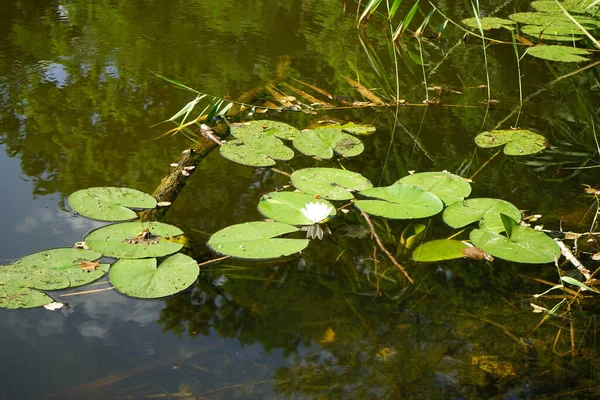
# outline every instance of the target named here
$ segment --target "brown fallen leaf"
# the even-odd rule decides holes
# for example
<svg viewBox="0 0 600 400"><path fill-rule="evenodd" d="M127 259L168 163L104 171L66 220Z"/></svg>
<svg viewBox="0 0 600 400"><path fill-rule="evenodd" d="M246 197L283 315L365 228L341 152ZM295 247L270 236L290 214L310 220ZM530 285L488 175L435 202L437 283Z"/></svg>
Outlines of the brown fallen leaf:
<svg viewBox="0 0 600 400"><path fill-rule="evenodd" d="M98 262L90 261L85 260L87 261L82 261L78 264L82 270L86 272L92 272L96 270L96 269L102 265Z"/></svg>

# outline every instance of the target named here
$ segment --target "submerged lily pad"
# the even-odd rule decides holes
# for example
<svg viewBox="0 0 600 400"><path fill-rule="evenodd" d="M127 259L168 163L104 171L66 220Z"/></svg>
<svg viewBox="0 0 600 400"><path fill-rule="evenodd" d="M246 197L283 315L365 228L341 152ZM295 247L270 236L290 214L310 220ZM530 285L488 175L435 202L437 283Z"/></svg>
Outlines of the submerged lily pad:
<svg viewBox="0 0 600 400"><path fill-rule="evenodd" d="M471 194L471 185L463 177L446 172L425 172L405 176L396 182L417 186L424 190L433 194L442 200L446 206L458 201L462 201Z"/></svg>
<svg viewBox="0 0 600 400"><path fill-rule="evenodd" d="M547 145L547 141L543 136L528 130L493 130L484 132L476 136L475 141L478 146L484 148L490 148L505 145L503 152L508 155L528 155L537 153L545 149Z"/></svg>
<svg viewBox="0 0 600 400"><path fill-rule="evenodd" d="M139 259L122 259L115 262L110 271L109 276L110 281L119 292L132 297L141 298L160 298L178 293L190 287L197 279L199 272L198 263L188 256L181 254L176 254L164 260L157 268L157 258Z"/></svg>
<svg viewBox="0 0 600 400"><path fill-rule="evenodd" d="M85 243L93 250L100 252L106 256L118 258L133 258L160 257L175 253L183 247L183 244L164 240L165 238L184 234L181 230L174 226L157 222L130 222L111 225L92 231L85 239Z"/></svg>
<svg viewBox="0 0 600 400"><path fill-rule="evenodd" d="M218 253L240 258L251 259L267 259L290 255L299 252L308 246L310 240L304 239L300 239L278 238L277 236L299 231L299 229L291 225L275 222L258 221L234 225L224 228L213 234L208 242L209 247Z"/></svg>
<svg viewBox="0 0 600 400"><path fill-rule="evenodd" d="M38 290L22 287L4 284L0 284L0 308L14 309L31 308L40 307L53 302L53 299Z"/></svg>
<svg viewBox="0 0 600 400"><path fill-rule="evenodd" d="M483 30L487 30L505 28L510 30L515 28L511 25L515 25L515 22L508 19L493 17L483 17L479 19ZM461 21L464 25L474 29L478 29L478 22L476 18L468 18Z"/></svg>
<svg viewBox="0 0 600 400"><path fill-rule="evenodd" d="M255 121L251 121L240 123L236 123L232 124L230 130L232 135L237 138L242 139L248 135L253 136L260 135L265 136L274 136L281 139L288 140L293 140L296 135L300 132L297 128L282 122L267 120L259 120Z"/></svg>
<svg viewBox="0 0 600 400"><path fill-rule="evenodd" d="M512 230L512 234L508 237L485 229L475 229L470 234L470 238L473 244L479 248L495 257L501 258L510 261L524 263L540 263L538 264L553 262L556 258L560 257L561 252L556 242L549 237L544 233L525 226L515 225Z"/></svg>
<svg viewBox="0 0 600 400"><path fill-rule="evenodd" d="M451 205L444 210L443 217L444 221L451 227L456 229L461 228L477 221L481 221L480 226L485 228L493 232L501 232L505 230L501 215L504 214L516 221L520 221L521 213L515 206L508 202L500 199L486 198L474 198L455 203Z"/></svg>
<svg viewBox="0 0 600 400"><path fill-rule="evenodd" d="M330 202L322 199L316 199L313 195L297 192L272 192L263 196L259 202L258 209L265 217L275 220L275 221L292 225L311 225L314 223L305 216L301 210L309 203L320 203L332 209L329 218L334 217L336 213L335 208Z"/></svg>
<svg viewBox="0 0 600 400"><path fill-rule="evenodd" d="M148 209L155 208L157 203L155 199L150 195L134 189L113 187L96 187L77 191L70 196L68 200L69 206L78 213L86 217L104 221L120 221L133 219L138 216L131 208Z"/></svg>
<svg viewBox="0 0 600 400"><path fill-rule="evenodd" d="M282 160L286 161L291 159L295 156L293 150L283 144L281 140L273 136L247 133L242 135L242 138L229 141L220 147L220 154L225 158L237 163L249 166L262 167L275 165L277 160Z"/></svg>
<svg viewBox="0 0 600 400"><path fill-rule="evenodd" d="M418 187L408 184L396 183L390 186L371 188L361 191L360 194L365 196L377 198L382 200L358 200L354 202L354 205L368 214L373 215L396 219L411 219L428 217L439 213L443 208L443 203L437 196Z"/></svg>
<svg viewBox="0 0 600 400"><path fill-rule="evenodd" d="M345 157L350 157L358 155L364 151L364 146L359 139L338 129L316 129L302 132L295 137L293 144L296 149L306 155L324 159L333 158L334 152Z"/></svg>
<svg viewBox="0 0 600 400"><path fill-rule="evenodd" d="M538 46L530 47L527 52L530 55L535 57L552 61L567 62L581 62L588 61L589 59L581 56L592 54L588 51L583 49L568 46L552 45L542 45Z"/></svg>
<svg viewBox="0 0 600 400"><path fill-rule="evenodd" d="M363 190L373 186L368 179L357 173L345 170L330 168L306 168L295 171L291 174L291 182L297 189L309 194L318 195L322 198L330 200L349 200L354 198L352 192Z"/></svg>
<svg viewBox="0 0 600 400"><path fill-rule="evenodd" d="M412 257L414 261L423 262L431 262L454 259L462 258L464 257L463 250L470 247L461 241L446 239L442 239L440 240L434 240L426 242L422 244L414 250Z"/></svg>
<svg viewBox="0 0 600 400"><path fill-rule="evenodd" d="M108 270L110 264L98 264L91 270L87 268L82 268L86 261L92 261L102 257L99 253L89 250L66 248L59 248L35 253L22 258L7 266L0 266L0 283L15 286L26 287L44 290L54 290L80 286L87 284L102 277Z"/></svg>
<svg viewBox="0 0 600 400"><path fill-rule="evenodd" d="M521 28L522 32L526 34L537 38L541 36L541 40L568 41L574 41L581 40L585 38L584 34L580 30L562 26L554 27L548 27L533 25L526 25Z"/></svg>

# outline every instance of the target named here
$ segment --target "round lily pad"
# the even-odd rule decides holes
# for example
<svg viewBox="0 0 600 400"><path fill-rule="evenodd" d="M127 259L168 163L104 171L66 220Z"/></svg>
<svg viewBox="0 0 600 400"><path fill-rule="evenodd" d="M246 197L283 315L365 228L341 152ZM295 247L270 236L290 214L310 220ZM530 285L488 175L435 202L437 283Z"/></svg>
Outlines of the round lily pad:
<svg viewBox="0 0 600 400"><path fill-rule="evenodd" d="M443 214L443 218L446 223L453 228L458 229L477 221L481 221L480 226L494 232L501 232L505 230L501 215L504 214L516 221L520 221L521 213L515 206L508 202L500 199L486 198L474 198L454 203L445 209Z"/></svg>
<svg viewBox="0 0 600 400"><path fill-rule="evenodd" d="M306 168L295 171L291 174L291 183L299 190L311 194L320 196L322 198L330 200L349 200L354 198L352 192L363 190L373 186L368 179L357 173L345 170L332 168Z"/></svg>
<svg viewBox="0 0 600 400"><path fill-rule="evenodd" d="M567 62L580 62L589 61L589 59L582 56L591 54L589 51L582 49L569 46L553 45L542 45L538 46L530 47L527 51L528 54L535 57L552 61Z"/></svg>
<svg viewBox="0 0 600 400"><path fill-rule="evenodd" d="M184 234L181 230L174 226L157 222L129 222L111 225L92 231L85 239L85 243L92 249L110 257L121 258L133 258L160 257L175 253L181 249L183 245L179 243L165 240L165 238Z"/></svg>
<svg viewBox="0 0 600 400"><path fill-rule="evenodd" d="M404 219L425 218L439 213L443 208L443 203L438 197L431 193L423 190L419 187L407 184L396 183L390 186L371 188L361 191L360 194L365 196L377 198L382 200L358 200L354 202L354 205L368 214L373 215L396 219Z"/></svg>
<svg viewBox="0 0 600 400"><path fill-rule="evenodd" d="M484 148L490 148L505 145L503 152L508 155L528 155L537 153L543 150L547 147L547 141L543 136L528 130L494 130L483 132L476 136L475 141L478 146Z"/></svg>
<svg viewBox="0 0 600 400"><path fill-rule="evenodd" d="M156 200L150 195L134 189L113 187L96 187L77 191L70 196L68 200L69 205L73 210L86 217L104 221L117 221L130 220L136 218L137 214L129 208L147 209L156 208Z"/></svg>
<svg viewBox="0 0 600 400"><path fill-rule="evenodd" d="M526 25L521 27L521 31L526 34L537 38L541 36L541 40L568 41L575 41L585 39L584 33L579 30L568 27L559 26L555 27L548 27L533 25Z"/></svg>
<svg viewBox="0 0 600 400"><path fill-rule="evenodd" d="M423 262L431 262L454 259L463 258L463 250L469 247L461 241L446 239L442 239L440 240L434 240L426 242L422 244L414 250L412 257L414 261Z"/></svg>
<svg viewBox="0 0 600 400"><path fill-rule="evenodd" d="M31 308L40 307L53 302L53 299L38 290L5 284L0 284L0 308L14 309Z"/></svg>
<svg viewBox="0 0 600 400"><path fill-rule="evenodd" d="M275 165L277 160L291 160L294 156L294 151L288 147L284 145L282 141L274 136L247 133L242 135L242 138L229 141L220 147L220 154L225 158L231 161L250 166L261 167Z"/></svg>
<svg viewBox="0 0 600 400"><path fill-rule="evenodd" d="M110 271L109 276L110 281L119 292L132 297L141 298L160 298L178 293L190 287L197 279L199 272L198 263L188 256L179 253L165 259L157 268L157 258L139 259L122 259L115 262Z"/></svg>
<svg viewBox="0 0 600 400"><path fill-rule="evenodd" d="M471 191L471 185L463 177L446 172L426 172L422 173L418 173L406 176L397 181L399 183L410 184L418 187L428 192L432 193L442 200L446 206L458 201L461 201L470 195Z"/></svg>
<svg viewBox="0 0 600 400"><path fill-rule="evenodd" d="M364 146L359 139L338 129L318 129L301 132L295 138L293 144L296 149L306 155L324 159L333 158L334 152L345 157L350 157L358 155L364 151Z"/></svg>
<svg viewBox="0 0 600 400"><path fill-rule="evenodd" d="M275 222L258 221L234 225L220 230L212 235L208 243L209 247L218 253L240 258L253 259L265 259L281 257L296 253L304 249L310 242L306 239L300 239L278 238L277 236L299 231L299 229L291 225Z"/></svg>
<svg viewBox="0 0 600 400"><path fill-rule="evenodd" d="M242 139L249 134L252 136L259 135L263 135L274 136L286 140L293 140L294 138L300 131L294 127L285 123L276 121L266 120L258 120L232 124L230 130L232 135L238 138Z"/></svg>
<svg viewBox="0 0 600 400"><path fill-rule="evenodd" d="M600 5L595 6L587 8L589 6L595 1L593 0L588 0L584 2L580 0L568 0L560 3L565 9L571 13L589 13L593 14L600 9ZM537 11L556 14L563 12L557 4L556 4L554 0L537 0L539 1L534 1L529 5Z"/></svg>
<svg viewBox="0 0 600 400"><path fill-rule="evenodd" d="M480 21L483 30L487 30L505 28L510 30L515 28L511 25L515 25L515 22L508 19L499 18L495 17L483 17L479 19L479 23ZM473 29L478 29L479 26L476 18L468 18L460 21L465 25Z"/></svg>
<svg viewBox="0 0 600 400"><path fill-rule="evenodd" d="M99 253L89 250L66 248L59 248L35 253L22 258L7 266L0 266L0 283L22 287L26 287L44 290L54 290L80 286L87 284L102 277L108 270L110 264L89 263L101 257Z"/></svg>
<svg viewBox="0 0 600 400"><path fill-rule="evenodd" d="M512 230L512 234L508 237L485 229L475 229L470 234L470 238L473 244L482 250L496 257L510 261L522 263L534 263L539 264L553 262L556 258L560 257L561 252L556 242L549 237L544 233L525 226L515 225Z"/></svg>
<svg viewBox="0 0 600 400"><path fill-rule="evenodd" d="M331 209L329 218L334 217L336 213L335 208L330 202L322 199L316 199L313 195L297 192L272 192L263 196L259 202L258 209L265 217L275 220L275 221L292 225L312 225L314 222L307 218L302 211L308 203L320 203Z"/></svg>

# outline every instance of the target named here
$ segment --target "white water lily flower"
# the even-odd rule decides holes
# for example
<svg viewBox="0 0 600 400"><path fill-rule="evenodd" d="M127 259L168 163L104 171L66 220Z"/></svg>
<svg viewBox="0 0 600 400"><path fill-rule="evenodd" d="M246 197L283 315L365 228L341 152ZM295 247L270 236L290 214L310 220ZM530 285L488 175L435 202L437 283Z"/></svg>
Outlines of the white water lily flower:
<svg viewBox="0 0 600 400"><path fill-rule="evenodd" d="M310 220L314 223L317 224L328 218L333 210L333 208L324 203L314 203L312 202L305 205L306 206L300 210L306 218Z"/></svg>
<svg viewBox="0 0 600 400"><path fill-rule="evenodd" d="M56 310L61 309L64 305L64 303L56 302L52 302L43 306L45 309L53 311Z"/></svg>

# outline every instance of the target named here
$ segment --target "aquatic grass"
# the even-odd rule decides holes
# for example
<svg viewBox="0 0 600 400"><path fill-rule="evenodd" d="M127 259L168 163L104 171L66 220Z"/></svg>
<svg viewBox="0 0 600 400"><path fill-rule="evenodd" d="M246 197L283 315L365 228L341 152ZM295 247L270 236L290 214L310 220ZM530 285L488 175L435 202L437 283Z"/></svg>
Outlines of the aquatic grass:
<svg viewBox="0 0 600 400"><path fill-rule="evenodd" d="M482 40L482 46L484 61L484 68L486 76L488 104L490 104L491 98L491 87L487 54L487 46L485 41L485 37L481 21L479 0L475 0L475 3L471 0L471 5L473 9L474 17L476 20L478 27Z"/></svg>

